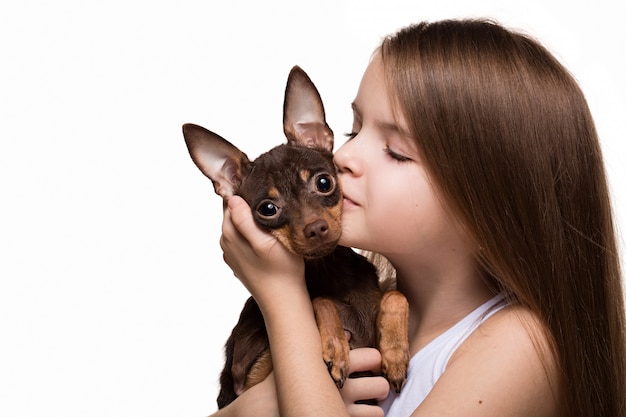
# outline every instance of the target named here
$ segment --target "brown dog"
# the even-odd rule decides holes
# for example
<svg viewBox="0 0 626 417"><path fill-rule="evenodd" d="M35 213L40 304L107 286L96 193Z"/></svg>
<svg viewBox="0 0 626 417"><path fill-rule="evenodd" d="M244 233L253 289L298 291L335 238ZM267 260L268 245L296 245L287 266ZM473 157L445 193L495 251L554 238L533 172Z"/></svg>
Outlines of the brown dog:
<svg viewBox="0 0 626 417"><path fill-rule="evenodd" d="M408 303L400 292L388 289L389 283L379 283L375 268L366 259L349 248L337 246L341 231L341 217L342 197L332 154L334 135L325 120L324 108L318 91L305 72L294 66L289 76L285 94L283 124L288 143L276 147L251 162L244 153L223 138L197 125L187 124L183 126L183 134L192 159L204 174L212 180L216 193L226 199L236 194L244 198L250 206L256 223L274 236L291 251L305 258L305 276L320 332L324 360L335 383L341 388L348 374L349 349L357 347L377 347L382 355L382 371L394 389L399 392L405 380L408 363ZM219 409L230 403L245 390L266 378L272 369L268 338L261 313L252 296L246 303L238 321L225 345L226 362L220 377L221 389L217 400ZM344 330L350 332L349 342Z"/></svg>

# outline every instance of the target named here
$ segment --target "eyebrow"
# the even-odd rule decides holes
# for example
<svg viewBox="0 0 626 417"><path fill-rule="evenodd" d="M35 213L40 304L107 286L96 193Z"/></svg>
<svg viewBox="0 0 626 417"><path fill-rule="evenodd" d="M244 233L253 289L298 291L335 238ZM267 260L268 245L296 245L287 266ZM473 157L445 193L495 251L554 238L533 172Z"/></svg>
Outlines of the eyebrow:
<svg viewBox="0 0 626 417"><path fill-rule="evenodd" d="M411 138L412 136L409 131L400 126L396 123L375 120L374 124L380 129L387 132L396 133L406 138ZM358 120L362 123L362 114L356 102L352 102L351 105L353 111Z"/></svg>
<svg viewBox="0 0 626 417"><path fill-rule="evenodd" d="M360 120L358 121L362 120L362 115L360 110L359 109L358 105L354 102L352 102L351 105L351 107L355 116Z"/></svg>

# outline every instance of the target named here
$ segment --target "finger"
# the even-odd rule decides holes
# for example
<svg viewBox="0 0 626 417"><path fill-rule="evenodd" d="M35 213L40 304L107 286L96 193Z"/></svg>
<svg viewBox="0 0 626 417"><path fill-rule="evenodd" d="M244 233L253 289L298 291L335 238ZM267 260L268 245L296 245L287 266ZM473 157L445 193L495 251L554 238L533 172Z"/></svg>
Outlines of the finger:
<svg viewBox="0 0 626 417"><path fill-rule="evenodd" d="M382 408L378 406L367 405L363 404L351 404L347 406L347 410L351 417L384 417L384 413Z"/></svg>
<svg viewBox="0 0 626 417"><path fill-rule="evenodd" d="M244 200L237 196L233 196L228 200L228 204L225 208L224 213L224 219L222 225L222 234L226 240L243 238L240 233L239 227L235 222L233 218L233 211L229 208L231 203L236 209L239 220L237 221L240 223L245 220L246 214L245 208L247 207L247 203Z"/></svg>
<svg viewBox="0 0 626 417"><path fill-rule="evenodd" d="M254 224L250 208L245 200L238 196L232 196L228 201L227 211L231 218L233 223L237 229L241 231L249 229L251 224Z"/></svg>
<svg viewBox="0 0 626 417"><path fill-rule="evenodd" d="M255 256L255 255L248 242L242 234L237 230L232 221L232 217L229 210L224 210L224 219L222 225L222 233L219 240L219 243L223 253L223 260L231 269L236 277L239 278L238 269L239 266L237 261L241 259L249 259Z"/></svg>
<svg viewBox="0 0 626 417"><path fill-rule="evenodd" d="M382 361L380 352L373 348L358 348L350 351L350 367L349 369L350 373L366 371L370 371L376 374L380 374L381 370L381 363Z"/></svg>
<svg viewBox="0 0 626 417"><path fill-rule="evenodd" d="M384 400L388 396L390 389L389 383L383 376L366 376L364 377L348 379L344 385L342 396L351 403L362 400L373 399L380 401Z"/></svg>

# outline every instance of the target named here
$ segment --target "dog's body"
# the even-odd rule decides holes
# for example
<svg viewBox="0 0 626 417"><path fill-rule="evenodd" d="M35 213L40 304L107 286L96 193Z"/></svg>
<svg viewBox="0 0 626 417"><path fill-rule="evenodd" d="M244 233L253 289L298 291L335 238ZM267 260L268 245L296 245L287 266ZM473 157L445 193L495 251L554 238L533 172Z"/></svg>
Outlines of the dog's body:
<svg viewBox="0 0 626 417"><path fill-rule="evenodd" d="M276 147L250 162L245 154L221 137L199 126L187 124L182 129L192 158L201 171L213 181L215 191L225 199L236 194L244 198L250 206L257 224L272 234L291 251L304 257L306 285L312 300L321 337L324 359L336 384L341 387L347 377L349 348L376 347L381 351L383 373L397 392L403 385L408 364L408 303L400 293L380 284L374 266L350 248L337 246L341 231L341 213L342 197L332 155L333 135L326 123L322 102L315 86L300 68L294 67L290 74L285 94L283 127L289 143ZM220 378L221 388L217 405L222 408L248 388L265 379L272 369L268 338L261 312L251 297L247 302L225 346L226 362ZM350 333L349 342L344 330Z"/></svg>

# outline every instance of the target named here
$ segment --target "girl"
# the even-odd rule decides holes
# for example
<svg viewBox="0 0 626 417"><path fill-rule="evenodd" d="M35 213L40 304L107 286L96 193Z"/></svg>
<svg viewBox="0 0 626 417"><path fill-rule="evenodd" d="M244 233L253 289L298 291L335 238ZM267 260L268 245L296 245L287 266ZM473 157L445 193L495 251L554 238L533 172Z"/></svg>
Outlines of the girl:
<svg viewBox="0 0 626 417"><path fill-rule="evenodd" d="M571 75L538 42L487 21L464 20L417 24L386 38L366 69L353 105L354 125L349 141L335 153L344 196L342 244L371 251L394 268L398 287L409 299L411 364L403 393L387 395L389 388L382 377L350 379L339 392L326 372L312 309L304 283L303 262L254 225L248 206L240 198L232 198L225 213L221 243L226 261L256 299L263 312L271 343L274 375L245 393L218 415L247 415L318 416L322 415L387 416L626 416L626 363L623 295L615 233L599 143L585 99ZM351 352L352 370L377 369L381 360L374 349L358 349ZM358 399L379 398L379 406L359 404Z"/></svg>

